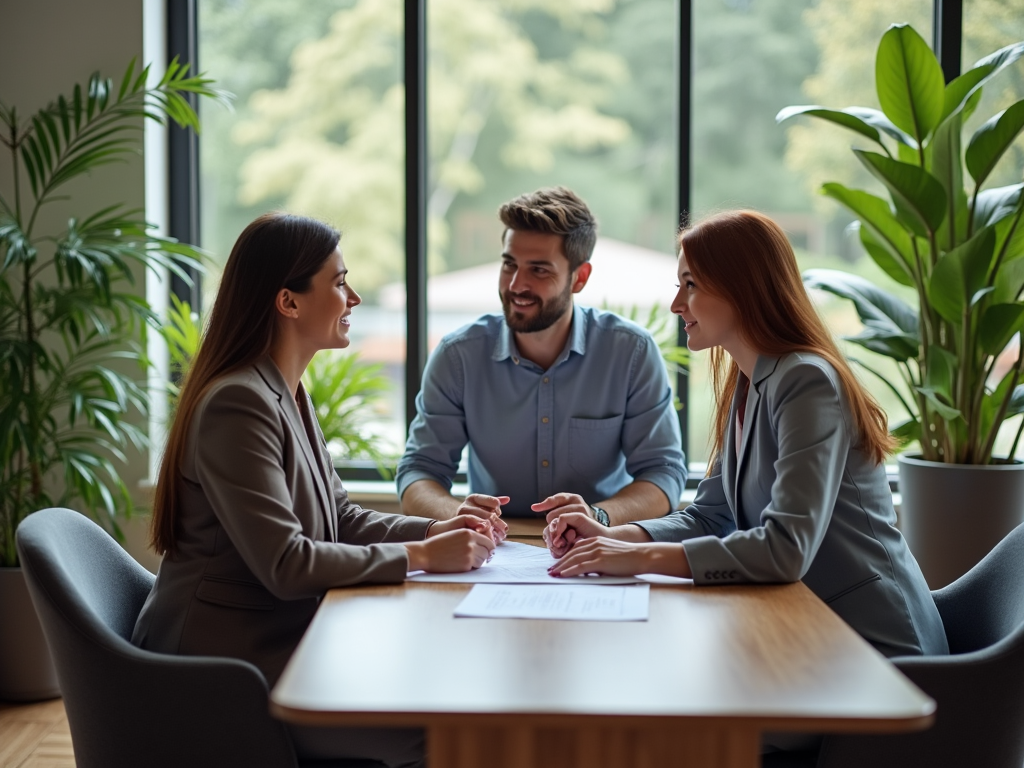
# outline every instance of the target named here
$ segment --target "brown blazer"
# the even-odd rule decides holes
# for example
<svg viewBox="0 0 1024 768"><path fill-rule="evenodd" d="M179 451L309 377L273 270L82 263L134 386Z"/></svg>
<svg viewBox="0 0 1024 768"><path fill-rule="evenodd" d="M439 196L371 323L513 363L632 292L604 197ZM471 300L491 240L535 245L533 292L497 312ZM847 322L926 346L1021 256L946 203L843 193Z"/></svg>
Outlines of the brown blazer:
<svg viewBox="0 0 1024 768"><path fill-rule="evenodd" d="M178 514L178 551L162 561L153 589L136 623L132 642L142 648L172 654L229 656L246 660L260 668L273 686L311 619L326 589L363 582L402 582L407 571L407 556L402 541L423 540L430 520L371 512L351 503L334 469L307 394L300 383L297 406L278 367L268 358L216 381L197 407L188 436Z"/></svg>

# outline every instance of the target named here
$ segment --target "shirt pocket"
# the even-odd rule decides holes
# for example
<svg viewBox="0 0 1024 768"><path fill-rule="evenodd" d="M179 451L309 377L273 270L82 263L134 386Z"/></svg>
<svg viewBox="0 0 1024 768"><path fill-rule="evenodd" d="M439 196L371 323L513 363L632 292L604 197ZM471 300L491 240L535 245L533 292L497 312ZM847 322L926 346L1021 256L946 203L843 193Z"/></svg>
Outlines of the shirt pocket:
<svg viewBox="0 0 1024 768"><path fill-rule="evenodd" d="M621 456L621 436L623 416L619 415L600 419L584 418L571 418L569 422L569 463L573 470L588 479L596 481L609 474L617 467Z"/></svg>
<svg viewBox="0 0 1024 768"><path fill-rule="evenodd" d="M246 581L217 577L205 576L201 582L196 592L196 597L201 601L227 607L254 610L274 610L274 598L262 585Z"/></svg>

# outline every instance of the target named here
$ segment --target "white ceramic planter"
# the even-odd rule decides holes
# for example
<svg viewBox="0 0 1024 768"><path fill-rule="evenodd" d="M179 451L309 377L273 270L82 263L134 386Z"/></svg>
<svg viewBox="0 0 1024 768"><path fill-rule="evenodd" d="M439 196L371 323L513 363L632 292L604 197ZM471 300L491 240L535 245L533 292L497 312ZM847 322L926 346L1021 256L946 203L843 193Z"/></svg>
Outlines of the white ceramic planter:
<svg viewBox="0 0 1024 768"><path fill-rule="evenodd" d="M27 588L21 568L0 568L0 700L25 702L59 697L60 693L56 672L45 638Z"/></svg>
<svg viewBox="0 0 1024 768"><path fill-rule="evenodd" d="M954 581L969 570L1012 530L1024 521L1024 463L983 465L948 464L926 461L916 456L901 455L898 459L901 497L900 526L911 550L920 564L930 588L937 589Z"/></svg>

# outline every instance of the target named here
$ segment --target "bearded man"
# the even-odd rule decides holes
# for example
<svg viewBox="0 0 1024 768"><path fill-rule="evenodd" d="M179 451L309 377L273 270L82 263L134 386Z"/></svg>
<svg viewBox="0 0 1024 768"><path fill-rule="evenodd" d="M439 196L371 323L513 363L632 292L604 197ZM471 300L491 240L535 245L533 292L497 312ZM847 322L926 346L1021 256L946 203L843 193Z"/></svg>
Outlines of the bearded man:
<svg viewBox="0 0 1024 768"><path fill-rule="evenodd" d="M592 270L590 259L596 242L597 222L583 201L569 190L558 186L518 197L500 207L499 216L505 226L499 288L503 314L489 314L443 338L427 363L404 455L395 478L404 513L442 520L462 513L490 519L499 536L507 529L500 516L553 518L567 512L584 512L607 526L660 517L677 507L686 479L686 467L667 374L656 343L646 330L610 312L575 306L573 295L584 289ZM467 442L470 495L463 502L450 494L452 481Z"/></svg>

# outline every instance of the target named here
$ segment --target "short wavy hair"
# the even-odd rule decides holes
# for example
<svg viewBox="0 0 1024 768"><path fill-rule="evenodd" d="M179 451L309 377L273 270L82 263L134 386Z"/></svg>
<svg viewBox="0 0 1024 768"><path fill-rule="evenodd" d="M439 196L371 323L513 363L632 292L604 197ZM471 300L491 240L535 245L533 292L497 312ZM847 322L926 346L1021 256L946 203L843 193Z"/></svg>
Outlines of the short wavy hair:
<svg viewBox="0 0 1024 768"><path fill-rule="evenodd" d="M505 227L502 239L509 230L528 231L559 235L563 237L563 251L573 271L590 260L596 243L597 235L597 221L582 199L565 187L557 186L518 196L500 207L499 216Z"/></svg>

